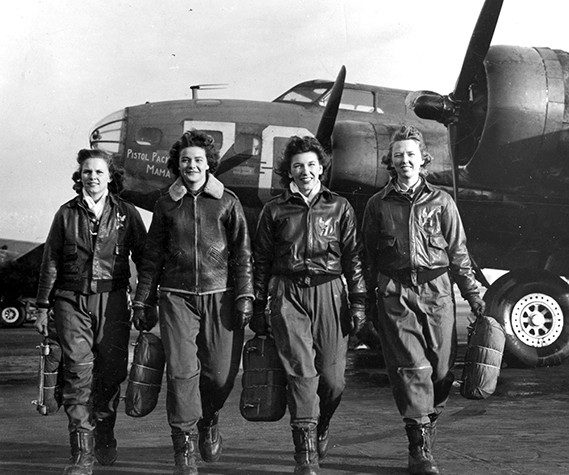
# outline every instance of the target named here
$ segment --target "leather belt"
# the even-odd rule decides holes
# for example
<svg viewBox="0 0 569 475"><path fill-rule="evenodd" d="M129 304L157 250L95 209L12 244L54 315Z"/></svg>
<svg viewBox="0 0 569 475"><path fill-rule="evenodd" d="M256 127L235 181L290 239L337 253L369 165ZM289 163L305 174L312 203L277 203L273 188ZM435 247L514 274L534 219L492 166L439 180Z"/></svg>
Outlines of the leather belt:
<svg viewBox="0 0 569 475"><path fill-rule="evenodd" d="M379 271L383 274L400 283L412 286L415 285L421 285L430 281L444 274L448 271L448 267L439 267L432 269L414 269L408 268L385 271ZM415 279L416 283L413 282L413 277L414 273L416 277Z"/></svg>
<svg viewBox="0 0 569 475"><path fill-rule="evenodd" d="M326 283L336 279L340 277L340 275L326 274L316 274L312 275L306 274L291 274L282 276L290 280L300 287L312 287Z"/></svg>

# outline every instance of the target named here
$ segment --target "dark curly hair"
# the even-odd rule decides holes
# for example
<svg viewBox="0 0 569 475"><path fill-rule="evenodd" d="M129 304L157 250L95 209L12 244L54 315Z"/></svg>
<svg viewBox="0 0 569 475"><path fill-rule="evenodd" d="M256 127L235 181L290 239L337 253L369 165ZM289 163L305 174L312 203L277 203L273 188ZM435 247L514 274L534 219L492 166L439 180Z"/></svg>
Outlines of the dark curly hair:
<svg viewBox="0 0 569 475"><path fill-rule="evenodd" d="M113 156L108 153L101 150L93 149L81 149L78 153L77 157L78 169L73 173L72 178L74 183L73 188L77 194L82 194L83 184L81 178L81 173L83 164L87 159L94 158L98 158L102 159L107 163L111 180L108 185L108 188L111 193L118 194L124 189L124 169L117 164Z"/></svg>
<svg viewBox="0 0 569 475"><path fill-rule="evenodd" d="M399 129L394 132L391 137L388 153L382 157L382 163L386 165L389 172L393 178L397 178L397 173L392 164L392 160L393 146L395 142L407 140L414 140L418 142L420 151L424 162L421 166L420 172L421 176L425 176L427 173L427 165L432 162L433 158L427 151L426 145L422 134L415 126L409 125L402 125Z"/></svg>
<svg viewBox="0 0 569 475"><path fill-rule="evenodd" d="M167 166L177 178L180 176L179 163L180 154L183 149L194 146L204 149L210 173L214 174L220 161L219 153L216 149L213 137L202 131L191 129L183 134L181 138L173 144L169 152L170 158L168 159Z"/></svg>
<svg viewBox="0 0 569 475"><path fill-rule="evenodd" d="M313 152L317 155L319 162L323 169L322 180L325 177L331 163L330 158L320 143L315 137L307 136L302 137L298 136L292 136L287 143L282 157L274 171L280 176L280 181L284 188L287 188L292 180L289 176L292 161L292 157L298 154L308 152Z"/></svg>

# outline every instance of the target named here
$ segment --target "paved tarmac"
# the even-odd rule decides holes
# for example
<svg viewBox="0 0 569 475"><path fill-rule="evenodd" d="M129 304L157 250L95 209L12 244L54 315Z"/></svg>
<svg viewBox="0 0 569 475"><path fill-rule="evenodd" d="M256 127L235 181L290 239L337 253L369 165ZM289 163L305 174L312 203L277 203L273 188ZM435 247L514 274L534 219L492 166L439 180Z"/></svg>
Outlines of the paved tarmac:
<svg viewBox="0 0 569 475"><path fill-rule="evenodd" d="M440 420L435 457L443 474L569 474L569 361L560 367L533 369L503 368L496 393L487 400L474 401L461 398L458 388L454 388L446 413ZM403 426L395 406L385 371L378 364L378 357L370 351L350 351L345 395L331 426L331 450L321 469L321 474L406 474L407 442ZM0 329L0 474L44 474L61 472L69 454L64 410L52 416L40 416L29 401L37 397L35 374L37 360L33 346L40 341L31 326L15 330ZM241 374L220 418L224 447L221 461L212 464L198 463L201 474L271 474L292 473L293 466L291 434L287 415L280 421L272 423L255 423L244 420L238 410L241 381ZM113 467L95 466L94 473L121 474L172 473L173 458L165 410L165 393L163 389L156 410L146 417L138 419L127 417L121 404L116 433L119 444L119 459ZM459 326L459 341L464 342L464 324ZM460 378L461 368L459 363L454 373Z"/></svg>

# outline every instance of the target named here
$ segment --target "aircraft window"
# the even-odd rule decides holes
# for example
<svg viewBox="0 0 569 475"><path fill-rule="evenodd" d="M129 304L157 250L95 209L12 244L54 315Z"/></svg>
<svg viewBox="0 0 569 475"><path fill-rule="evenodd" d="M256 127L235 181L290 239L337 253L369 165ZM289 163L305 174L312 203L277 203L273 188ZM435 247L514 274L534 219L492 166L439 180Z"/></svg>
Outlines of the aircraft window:
<svg viewBox="0 0 569 475"><path fill-rule="evenodd" d="M121 145L120 141L123 129L125 118L125 110L123 109L104 118L95 125L90 137L90 146L95 149L102 150L112 153L118 153Z"/></svg>
<svg viewBox="0 0 569 475"><path fill-rule="evenodd" d="M235 152L236 154L251 155L253 156L261 154L261 140L259 136L253 134L245 133L240 133L236 135L234 146Z"/></svg>
<svg viewBox="0 0 569 475"><path fill-rule="evenodd" d="M221 150L223 143L223 136L222 132L215 130L199 129L202 131L213 137L214 141L215 148L218 152Z"/></svg>
<svg viewBox="0 0 569 475"><path fill-rule="evenodd" d="M162 132L160 129L151 127L140 127L136 132L135 139L138 145L157 146L161 142L162 136Z"/></svg>
<svg viewBox="0 0 569 475"><path fill-rule="evenodd" d="M351 89L344 89L342 96L341 102L339 107L342 109L359 111L364 112L374 112L375 110L373 93L370 91Z"/></svg>
<svg viewBox="0 0 569 475"><path fill-rule="evenodd" d="M280 103L281 102L291 102L314 103L331 88L327 87L315 87L299 86L290 91L278 99Z"/></svg>

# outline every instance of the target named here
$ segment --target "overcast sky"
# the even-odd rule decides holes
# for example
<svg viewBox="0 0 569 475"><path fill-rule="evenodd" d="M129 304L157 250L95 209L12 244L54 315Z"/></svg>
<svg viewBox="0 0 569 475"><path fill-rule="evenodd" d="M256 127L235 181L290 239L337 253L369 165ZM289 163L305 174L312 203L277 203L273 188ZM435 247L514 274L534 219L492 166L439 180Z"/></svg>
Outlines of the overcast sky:
<svg viewBox="0 0 569 475"><path fill-rule="evenodd" d="M451 92L483 0L281 0L35 0L4 1L0 19L0 144L2 152L0 178L0 238L44 241L54 213L61 204L74 196L70 178L78 149L88 147L88 136L93 125L111 112L144 102L191 98L190 85L204 83L228 83L227 89L203 92L201 96L269 101L298 82L315 78L334 79L342 63L347 66L347 81L409 89L428 89L443 93ZM569 51L569 3L565 0L505 0L493 43L529 46L545 46Z"/></svg>

